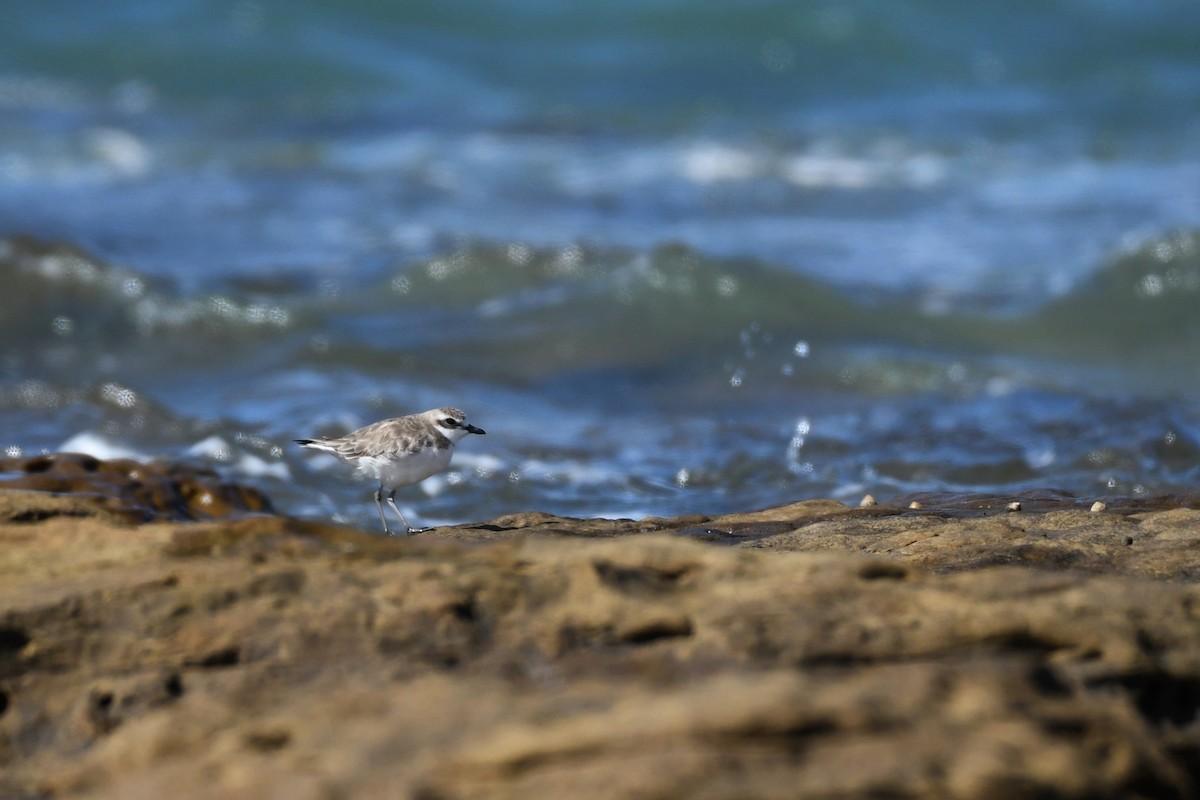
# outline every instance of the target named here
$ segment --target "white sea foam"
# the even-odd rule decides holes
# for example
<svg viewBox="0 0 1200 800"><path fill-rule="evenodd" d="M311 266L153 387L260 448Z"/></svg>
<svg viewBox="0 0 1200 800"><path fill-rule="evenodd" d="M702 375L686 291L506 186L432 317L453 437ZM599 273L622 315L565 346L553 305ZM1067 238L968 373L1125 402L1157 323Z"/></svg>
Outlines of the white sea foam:
<svg viewBox="0 0 1200 800"><path fill-rule="evenodd" d="M445 474L437 474L429 477L419 483L419 487L426 496L435 497L443 492L451 483Z"/></svg>
<svg viewBox="0 0 1200 800"><path fill-rule="evenodd" d="M253 454L246 453L241 455L231 467L236 473L249 477L268 477L286 481L291 481L291 472L284 462L269 462Z"/></svg>
<svg viewBox="0 0 1200 800"><path fill-rule="evenodd" d="M112 441L93 432L85 431L71 437L58 447L59 452L71 452L82 453L100 459L113 459L128 458L143 461L151 460L152 456Z"/></svg>
<svg viewBox="0 0 1200 800"><path fill-rule="evenodd" d="M108 127L97 127L87 131L84 137L86 145L91 154L117 175L123 177L139 177L147 173L152 165L152 157L149 147L140 139L129 131Z"/></svg>
<svg viewBox="0 0 1200 800"><path fill-rule="evenodd" d="M456 448L453 460L455 467L464 468L483 473L494 473L506 468L506 462L491 454L485 453L474 453Z"/></svg>
<svg viewBox="0 0 1200 800"><path fill-rule="evenodd" d="M284 462L270 462L252 453L238 452L222 437L213 435L196 443L187 451L187 455L207 458L220 462L237 474L248 477L268 477L283 480L291 480L291 472Z"/></svg>

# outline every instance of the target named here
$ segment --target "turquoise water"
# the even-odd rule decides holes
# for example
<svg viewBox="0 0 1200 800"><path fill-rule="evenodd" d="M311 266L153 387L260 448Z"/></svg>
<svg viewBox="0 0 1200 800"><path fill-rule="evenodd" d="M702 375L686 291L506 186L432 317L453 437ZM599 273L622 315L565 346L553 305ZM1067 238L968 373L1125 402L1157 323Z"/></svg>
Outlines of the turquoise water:
<svg viewBox="0 0 1200 800"><path fill-rule="evenodd" d="M887 496L915 490L1055 487L1090 495L1194 489L1200 470L1200 50L1200 6L1189 0L1135 8L1104 2L1015 3L999 7L941 3L610 3L593 9L535 2L447 4L175 2L8 4L0 18L0 448L27 453L64 448L193 459L263 486L285 510L372 525L369 490L287 442L445 403L463 406L490 435L468 441L453 473L402 493L406 515L455 522L520 509L627 516L746 508L811 496Z"/></svg>

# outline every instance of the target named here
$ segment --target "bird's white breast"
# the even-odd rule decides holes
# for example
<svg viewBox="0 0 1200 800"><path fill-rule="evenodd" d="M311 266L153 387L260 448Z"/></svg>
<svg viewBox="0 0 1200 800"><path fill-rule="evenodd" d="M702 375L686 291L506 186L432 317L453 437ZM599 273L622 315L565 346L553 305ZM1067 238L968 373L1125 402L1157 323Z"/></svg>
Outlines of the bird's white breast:
<svg viewBox="0 0 1200 800"><path fill-rule="evenodd" d="M380 482L385 489L393 489L415 483L447 468L451 460L453 447L428 448L397 458L375 457L359 457L356 461L357 469L364 475Z"/></svg>

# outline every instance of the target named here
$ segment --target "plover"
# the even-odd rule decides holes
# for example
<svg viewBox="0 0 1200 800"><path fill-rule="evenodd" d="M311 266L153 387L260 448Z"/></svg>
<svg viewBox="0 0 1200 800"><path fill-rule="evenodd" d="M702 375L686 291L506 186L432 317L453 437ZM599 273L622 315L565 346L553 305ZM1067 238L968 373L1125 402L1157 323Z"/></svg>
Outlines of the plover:
<svg viewBox="0 0 1200 800"><path fill-rule="evenodd" d="M379 421L337 438L305 439L293 440L304 447L330 453L356 469L358 474L380 482L374 496L385 534L391 534L383 511L383 499L386 493L387 502L404 525L407 533L414 532L393 500L396 489L418 482L447 468L451 460L455 443L468 434L485 434L484 430L467 423L465 413L457 408L443 407L415 414Z"/></svg>

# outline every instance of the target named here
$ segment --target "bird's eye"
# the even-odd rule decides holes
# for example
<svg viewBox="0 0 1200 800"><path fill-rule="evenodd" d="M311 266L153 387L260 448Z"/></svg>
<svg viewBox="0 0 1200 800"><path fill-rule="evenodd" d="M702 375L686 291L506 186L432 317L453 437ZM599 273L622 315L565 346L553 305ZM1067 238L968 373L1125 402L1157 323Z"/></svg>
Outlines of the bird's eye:
<svg viewBox="0 0 1200 800"><path fill-rule="evenodd" d="M442 423L445 427L449 428L453 428L458 427L459 423L455 419L451 418L445 418Z"/></svg>

